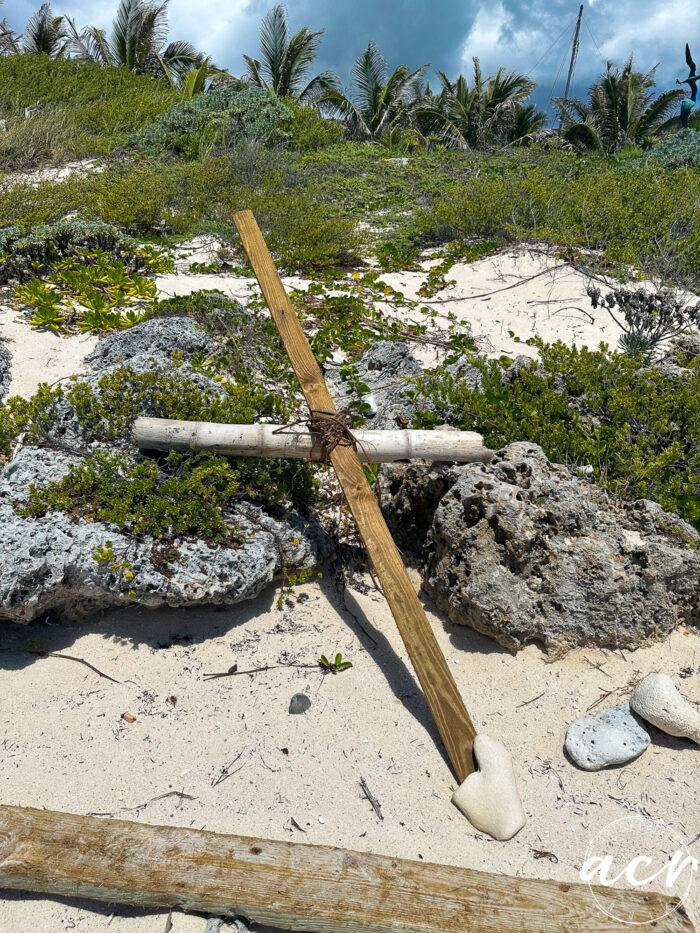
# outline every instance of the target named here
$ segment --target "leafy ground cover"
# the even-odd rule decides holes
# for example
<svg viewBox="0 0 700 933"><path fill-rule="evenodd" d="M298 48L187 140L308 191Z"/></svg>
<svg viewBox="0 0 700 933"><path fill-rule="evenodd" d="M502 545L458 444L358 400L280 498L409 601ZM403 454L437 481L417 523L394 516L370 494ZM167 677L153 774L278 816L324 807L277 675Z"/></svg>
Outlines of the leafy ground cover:
<svg viewBox="0 0 700 933"><path fill-rule="evenodd" d="M541 445L550 460L589 470L593 478L612 493L627 499L651 498L700 528L700 358L679 360L689 369L687 379L671 379L656 368L640 368L639 360L609 350L603 345L599 350L578 349L559 342L547 345L535 338L540 360L522 368L515 379L504 379L504 372L513 360L487 360L474 354L470 361L481 372L482 388L472 390L442 367L420 379L416 388L417 396L429 397L435 411L418 413L417 426L428 427L445 421L464 429L481 431L485 444L495 449L520 439Z"/></svg>
<svg viewBox="0 0 700 933"><path fill-rule="evenodd" d="M478 237L503 242L537 239L563 248L599 250L608 271L628 272L631 267L669 283L700 287L700 172L693 166L666 167L655 160L634 160L538 150L490 156L480 153L415 153L404 166L384 159L372 145L343 143L300 154L248 142L231 151L193 161L152 162L140 160L114 164L101 175L13 187L0 191L0 224L50 225L71 212L86 220L102 220L140 237L163 238L213 232L234 241L233 211L252 208L283 265L290 271L349 265L369 250L394 269L413 261L421 248Z"/></svg>

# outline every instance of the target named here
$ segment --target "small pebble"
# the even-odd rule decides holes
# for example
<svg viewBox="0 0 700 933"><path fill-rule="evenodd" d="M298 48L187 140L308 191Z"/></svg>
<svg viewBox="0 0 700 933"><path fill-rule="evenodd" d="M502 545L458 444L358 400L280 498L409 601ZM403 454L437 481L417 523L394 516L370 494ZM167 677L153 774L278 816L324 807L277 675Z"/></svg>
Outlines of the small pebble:
<svg viewBox="0 0 700 933"><path fill-rule="evenodd" d="M319 817L319 823L321 824L325 824L325 819L323 817Z"/></svg>
<svg viewBox="0 0 700 933"><path fill-rule="evenodd" d="M297 693L292 698L290 702L289 709L289 714L304 714L310 707L311 703L308 697L302 693Z"/></svg>

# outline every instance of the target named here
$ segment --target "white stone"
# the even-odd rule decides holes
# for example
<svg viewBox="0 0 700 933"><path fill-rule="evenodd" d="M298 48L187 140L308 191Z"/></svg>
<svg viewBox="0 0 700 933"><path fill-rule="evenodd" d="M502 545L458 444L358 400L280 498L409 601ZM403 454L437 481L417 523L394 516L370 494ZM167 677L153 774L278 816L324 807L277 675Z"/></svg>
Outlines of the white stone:
<svg viewBox="0 0 700 933"><path fill-rule="evenodd" d="M585 715L574 720L568 728L565 743L566 750L577 765L583 769L592 771L629 762L643 753L650 743L650 737L632 713L628 703L624 702L598 712L595 716Z"/></svg>
<svg viewBox="0 0 700 933"><path fill-rule="evenodd" d="M373 394L369 393L369 394L362 396L362 400L368 407L367 413L368 417L373 417L377 415L378 409L377 403L375 398Z"/></svg>
<svg viewBox="0 0 700 933"><path fill-rule="evenodd" d="M700 713L682 696L669 676L662 673L650 674L637 686L630 699L630 707L644 719L662 731L673 736L688 738L700 745Z"/></svg>
<svg viewBox="0 0 700 933"><path fill-rule="evenodd" d="M499 840L511 839L526 824L526 816L518 793L512 759L506 748L500 743L484 734L478 734L474 741L473 752L478 770L468 776L452 796L452 801L477 829L486 833Z"/></svg>

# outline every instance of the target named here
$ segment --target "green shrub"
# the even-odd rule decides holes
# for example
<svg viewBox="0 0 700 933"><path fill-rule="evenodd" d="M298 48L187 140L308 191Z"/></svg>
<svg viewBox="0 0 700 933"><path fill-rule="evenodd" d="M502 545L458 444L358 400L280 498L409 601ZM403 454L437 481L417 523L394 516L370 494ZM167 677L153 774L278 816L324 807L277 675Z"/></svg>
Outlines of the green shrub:
<svg viewBox="0 0 700 933"><path fill-rule="evenodd" d="M471 361L482 372L483 390L471 390L442 368L418 380L417 393L430 399L435 411L419 413L415 426L428 426L445 421L483 434L486 446L497 449L516 440L539 444L552 461L577 466L592 465L594 479L625 499L651 498L700 528L700 359L695 359L688 379L669 379L654 369L642 369L626 356L609 352L604 345L597 351L567 346L561 342L547 344L535 339L542 363L524 368L512 382L503 381L503 370L510 360L486 360L475 355Z"/></svg>
<svg viewBox="0 0 700 933"><path fill-rule="evenodd" d="M339 121L323 117L315 106L303 105L296 99L284 99L285 106L292 112L292 118L287 127L290 148L300 152L306 152L313 151L339 143L343 138L345 131L343 124Z"/></svg>
<svg viewBox="0 0 700 933"><path fill-rule="evenodd" d="M0 228L0 285L12 281L25 282L34 278L54 272L59 264L68 261L84 262L86 254L103 253L110 259L122 263L126 271L132 274L153 271L164 271L162 252L142 244L121 232L117 227L97 221L68 220L50 225L38 226L33 229L17 226Z"/></svg>
<svg viewBox="0 0 700 933"><path fill-rule="evenodd" d="M239 90L227 86L212 90L194 99L180 102L158 117L149 125L132 136L132 145L154 153L171 151L186 159L196 159L209 152L233 148L243 140L256 140L265 146L272 147L286 142L290 138L286 128L292 119L292 112L274 96L262 89L254 88Z"/></svg>
<svg viewBox="0 0 700 933"><path fill-rule="evenodd" d="M677 133L668 137L659 145L646 155L646 159L655 161L668 168L676 168L682 166L691 166L696 169L700 169L700 132L696 129L684 128Z"/></svg>
<svg viewBox="0 0 700 933"><path fill-rule="evenodd" d="M354 261L361 243L353 220L344 216L340 205L328 203L303 177L295 165L281 167L277 153L267 153L258 146L248 145L229 153L194 163L151 164L145 163L114 165L109 171L80 179L72 178L60 183L45 182L35 189L25 186L0 191L0 224L19 223L27 226L55 222L71 210L86 220L103 221L142 236L175 235L181 237L202 232L215 232L226 238L237 239L232 213L244 209L253 209L271 247L287 268L315 269Z"/></svg>
<svg viewBox="0 0 700 933"><path fill-rule="evenodd" d="M14 447L20 435L25 435L25 443L34 443L44 436L55 420L53 412L54 403L63 395L61 388L52 389L46 384L41 384L35 395L30 400L19 396L13 396L0 405L0 466L11 458Z"/></svg>
<svg viewBox="0 0 700 933"><path fill-rule="evenodd" d="M666 170L651 162L638 169L618 170L603 159L579 159L574 161L533 164L507 173L493 172L450 186L418 220L424 237L435 242L469 236L506 237L514 239L535 239L563 246L582 246L603 250L608 263L618 268L630 265L672 281L692 283L700 281L698 254L700 250L700 173L687 169Z"/></svg>
<svg viewBox="0 0 700 933"><path fill-rule="evenodd" d="M309 462L246 458L231 458L210 454L172 453L152 461L136 455L130 443L134 419L144 411L157 417L232 423L254 423L265 417L285 421L291 416L291 408L281 395L268 392L258 385L230 381L221 397L204 392L200 384L179 370L175 359L172 371L135 372L124 366L101 378L96 389L76 380L66 391L42 386L33 400L10 399L6 406L0 406L0 455L7 457L19 433L28 432L30 442L41 443L42 437L51 427L55 402L64 397L72 406L86 438L115 441L119 451L98 451L82 460L62 480L40 490L30 486L30 500L20 512L38 517L51 510L67 511L76 518L109 522L132 534L153 536L166 542L179 535L231 544L236 542L238 528L232 527L227 513L236 499L257 499L269 506L284 501L302 506L318 499L314 465Z"/></svg>
<svg viewBox="0 0 700 933"><path fill-rule="evenodd" d="M179 92L171 88L166 81L132 73L128 69L108 67L66 59L51 60L48 56L30 55L0 56L0 117L8 121L8 130L0 135L0 169L11 170L28 167L43 161L106 154L125 142L129 133L150 122L179 99ZM24 116L24 108L29 106L38 108L28 120Z"/></svg>

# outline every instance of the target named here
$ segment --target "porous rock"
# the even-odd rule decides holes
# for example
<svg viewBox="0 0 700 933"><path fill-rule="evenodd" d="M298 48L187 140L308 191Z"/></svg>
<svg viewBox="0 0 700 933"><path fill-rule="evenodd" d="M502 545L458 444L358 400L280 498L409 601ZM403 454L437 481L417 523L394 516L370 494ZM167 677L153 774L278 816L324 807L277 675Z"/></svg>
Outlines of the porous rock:
<svg viewBox="0 0 700 933"><path fill-rule="evenodd" d="M134 604L148 608L232 604L258 595L285 567L304 569L317 565L330 548L330 540L313 519L281 506L268 511L245 499L231 506L226 517L230 527L238 526L241 543L216 546L199 538L175 539L166 550L149 536L125 535L114 525L83 520L62 511L51 511L41 518L20 514L31 484L40 489L58 481L92 449L122 447L131 459L140 457L127 438L113 441L84 430L70 401L64 396L55 402L50 432L42 447L24 447L0 473L0 618L25 623L48 613L75 619L102 609ZM226 392L220 385L194 370L187 358L211 347L210 337L185 318L172 318L150 321L102 340L91 358L94 371L80 379L99 395L101 379L125 365L136 374L161 370L194 383L204 396L220 397ZM159 415L157 398L145 397L141 414ZM112 557L108 560L94 559L110 541ZM177 348L181 357L176 366L170 355ZM120 565L127 563L129 577Z"/></svg>
<svg viewBox="0 0 700 933"><path fill-rule="evenodd" d="M700 745L700 712L687 701L680 693L670 677L662 672L646 676L635 689L630 700L630 706L641 717L662 731L673 736L687 738Z"/></svg>
<svg viewBox="0 0 700 933"><path fill-rule="evenodd" d="M135 357L144 357L164 355L170 357L175 351L187 358L191 358L194 354L212 352L215 342L200 328L189 319L180 315L158 318L154 318L134 327L103 337L92 352L86 358L86 362L102 370L116 363L128 363Z"/></svg>
<svg viewBox="0 0 700 933"><path fill-rule="evenodd" d="M382 467L380 483L384 515L401 550L421 569L424 589L453 622L470 626L514 650L536 640L547 650L561 650L578 645L634 647L667 635L681 620L696 625L700 619L700 536L694 528L649 500L615 503L601 488L573 474L564 466L550 463L540 447L527 443L515 443L498 452L490 464L454 465L418 462Z"/></svg>
<svg viewBox="0 0 700 933"><path fill-rule="evenodd" d="M177 376L200 390L204 396L221 399L227 394L221 385L193 368L190 360L196 353L211 352L214 344L210 337L189 319L174 316L168 318L154 319L128 329L102 338L95 349L86 359L93 369L78 381L84 383L96 394L102 394L101 381L121 370L126 371L122 391L128 395L132 377L150 373L161 373ZM65 394L54 403L46 439L55 444L82 447L85 433L78 420L75 409ZM158 394L144 396L139 415L157 417L162 416ZM114 440L111 446L124 446L120 441ZM173 353L177 349L178 359L173 361Z"/></svg>
<svg viewBox="0 0 700 933"><path fill-rule="evenodd" d="M11 379L11 361L12 357L10 351L0 339L0 402L2 401L9 390Z"/></svg>
<svg viewBox="0 0 700 933"><path fill-rule="evenodd" d="M484 734L478 734L474 739L473 754L478 770L469 775L452 796L452 801L464 814L476 829L487 833L497 840L511 839L526 824L526 816L519 795L511 756L502 744Z"/></svg>
<svg viewBox="0 0 700 933"><path fill-rule="evenodd" d="M0 477L0 619L24 623L51 612L74 620L102 609L134 604L149 608L232 604L258 595L285 566L302 568L316 565L329 544L317 525L289 511L284 518L271 516L254 504L241 502L232 509L228 520L239 527L243 543L236 547L213 546L201 540L177 540L178 557L165 561L156 542L148 536L134 538L105 523L73 520L67 512L50 512L41 519L22 515L14 507L25 499L29 482L40 488L61 478L79 458L54 450L27 448L22 449ZM94 557L111 540L112 559L99 561ZM127 579L123 571L112 568L125 560L133 577Z"/></svg>
<svg viewBox="0 0 700 933"><path fill-rule="evenodd" d="M410 381L422 373L421 367L406 345L400 342L382 341L372 345L354 365L357 371L351 378L369 386L371 394L370 409L375 408L375 413L369 416L366 427L374 429L398 429L404 422L411 423L416 411L414 402L406 392L411 388ZM341 375L337 367L327 369L326 377L337 407L342 408L358 397L357 392Z"/></svg>
<svg viewBox="0 0 700 933"><path fill-rule="evenodd" d="M585 770L593 771L612 766L624 764L636 758L644 752L650 743L650 737L630 708L629 702L622 702L592 715L584 715L574 720L568 728L565 743L566 750L577 765Z"/></svg>

